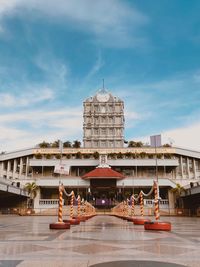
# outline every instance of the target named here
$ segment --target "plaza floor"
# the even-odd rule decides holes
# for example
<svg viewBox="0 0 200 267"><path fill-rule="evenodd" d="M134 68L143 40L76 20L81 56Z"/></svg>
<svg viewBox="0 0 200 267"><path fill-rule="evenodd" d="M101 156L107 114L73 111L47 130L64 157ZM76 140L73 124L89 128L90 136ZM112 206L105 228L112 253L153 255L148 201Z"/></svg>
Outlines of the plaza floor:
<svg viewBox="0 0 200 267"><path fill-rule="evenodd" d="M76 226L71 226L71 230L49 230L49 223L57 222L57 218L52 216L26 216L0 215L0 266L7 267L13 266L23 267L27 266L58 267L68 266L73 267L84 267L88 266L101 267L172 267L179 266L200 267L200 218L172 217L162 217L161 219L172 223L172 232L159 232L145 231L143 226L137 226L130 222L124 221L115 217L103 215L94 217L91 219Z"/></svg>

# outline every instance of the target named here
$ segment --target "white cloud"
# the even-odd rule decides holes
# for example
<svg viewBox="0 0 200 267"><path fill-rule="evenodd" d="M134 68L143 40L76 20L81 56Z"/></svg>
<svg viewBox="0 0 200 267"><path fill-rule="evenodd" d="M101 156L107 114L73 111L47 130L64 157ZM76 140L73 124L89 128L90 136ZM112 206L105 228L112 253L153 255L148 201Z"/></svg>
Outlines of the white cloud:
<svg viewBox="0 0 200 267"><path fill-rule="evenodd" d="M65 140L73 140L77 139L82 140L82 131L79 129L82 129L82 107L75 107L69 108L56 109L56 111L34 110L25 112L23 111L13 113L5 114L0 114L0 126L1 124L0 133L1 131L0 140L0 151L6 151L28 147L32 147L44 140L51 142L58 139ZM21 127L21 124L26 126Z"/></svg>
<svg viewBox="0 0 200 267"><path fill-rule="evenodd" d="M178 147L182 148L191 149L198 151L200 151L200 138L199 140L200 132L200 121L197 121L196 123L173 129L161 132L162 133L156 132L158 133L152 133L148 136L135 137L129 140L136 140L141 141L145 143L150 143L150 135L161 134L162 142L162 144L171 143L174 147Z"/></svg>
<svg viewBox="0 0 200 267"><path fill-rule="evenodd" d="M180 128L174 129L167 131L162 132L163 140L165 143L169 143L170 139L173 140L173 145L178 147L189 148L200 151L200 137L199 139L200 133L200 122L196 122L196 123Z"/></svg>
<svg viewBox="0 0 200 267"><path fill-rule="evenodd" d="M38 89L33 91L31 90L29 91L28 88L26 89L30 92L25 93L16 95L15 94L7 93L0 93L1 105L1 107L23 107L38 103L44 101L49 100L53 100L54 98L54 93L51 89L47 88L38 88Z"/></svg>
<svg viewBox="0 0 200 267"><path fill-rule="evenodd" d="M28 17L41 14L42 18L46 17L52 21L57 22L63 20L70 24L70 26L81 30L85 32L92 32L102 44L115 46L134 45L134 43L140 42L140 38L138 38L136 32L139 27L147 23L147 17L142 14L137 10L126 3L118 0L103 0L99 1L89 0L60 0L56 1L52 0L43 1L37 0L8 0L10 1L0 0L0 19L5 16L14 14L15 15L26 16L28 13ZM131 40L133 44L130 44Z"/></svg>

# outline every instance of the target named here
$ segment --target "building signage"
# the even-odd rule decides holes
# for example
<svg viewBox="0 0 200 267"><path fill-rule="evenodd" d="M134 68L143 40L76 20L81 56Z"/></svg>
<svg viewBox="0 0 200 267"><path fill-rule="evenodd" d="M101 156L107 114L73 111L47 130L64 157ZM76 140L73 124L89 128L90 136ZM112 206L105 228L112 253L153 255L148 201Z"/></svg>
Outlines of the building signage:
<svg viewBox="0 0 200 267"><path fill-rule="evenodd" d="M65 175L69 175L69 166L65 164L59 164L57 165L56 165L54 169L54 173L63 174Z"/></svg>

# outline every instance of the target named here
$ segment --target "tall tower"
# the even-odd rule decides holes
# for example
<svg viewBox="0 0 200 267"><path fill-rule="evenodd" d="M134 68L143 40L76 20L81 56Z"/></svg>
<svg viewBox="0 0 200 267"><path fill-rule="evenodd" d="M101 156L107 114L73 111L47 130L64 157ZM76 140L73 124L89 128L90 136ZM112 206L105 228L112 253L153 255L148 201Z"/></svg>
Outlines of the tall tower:
<svg viewBox="0 0 200 267"><path fill-rule="evenodd" d="M94 96L86 99L83 103L84 108L83 119L83 143L84 147L89 148L116 148L123 147L124 143L124 102L117 97L113 96L113 95L103 88L98 91Z"/></svg>

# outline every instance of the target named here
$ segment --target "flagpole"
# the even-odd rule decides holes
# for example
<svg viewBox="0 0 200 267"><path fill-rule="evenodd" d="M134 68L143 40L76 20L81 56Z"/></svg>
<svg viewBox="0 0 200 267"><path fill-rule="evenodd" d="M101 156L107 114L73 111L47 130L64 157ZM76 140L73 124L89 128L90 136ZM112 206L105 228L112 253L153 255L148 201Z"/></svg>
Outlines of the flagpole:
<svg viewBox="0 0 200 267"><path fill-rule="evenodd" d="M61 140L59 140L59 150L60 150L60 167L62 163L62 152L63 152L63 144ZM60 182L61 182L61 171L60 171ZM60 169L60 170L62 170Z"/></svg>

